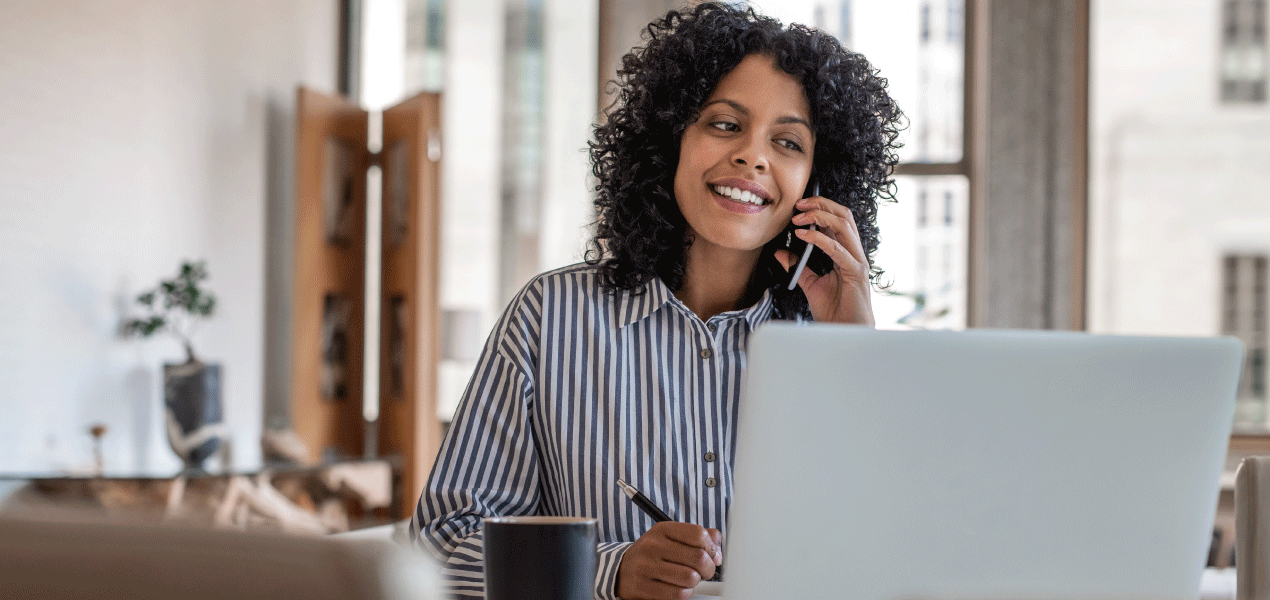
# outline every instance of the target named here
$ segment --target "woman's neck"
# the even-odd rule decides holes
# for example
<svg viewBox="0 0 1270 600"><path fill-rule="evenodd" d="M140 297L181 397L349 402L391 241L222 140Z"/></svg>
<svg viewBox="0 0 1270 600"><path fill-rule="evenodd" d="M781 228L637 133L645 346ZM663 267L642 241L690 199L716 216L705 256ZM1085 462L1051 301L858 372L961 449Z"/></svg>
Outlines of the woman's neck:
<svg viewBox="0 0 1270 600"><path fill-rule="evenodd" d="M688 250L683 284L674 295L704 322L720 313L741 308L762 250L744 252L710 246L698 239Z"/></svg>

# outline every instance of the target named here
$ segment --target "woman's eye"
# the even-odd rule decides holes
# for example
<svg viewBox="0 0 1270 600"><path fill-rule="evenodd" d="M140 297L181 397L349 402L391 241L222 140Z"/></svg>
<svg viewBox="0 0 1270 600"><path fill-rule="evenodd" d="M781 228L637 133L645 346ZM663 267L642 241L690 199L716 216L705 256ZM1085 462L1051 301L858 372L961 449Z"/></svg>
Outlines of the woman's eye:
<svg viewBox="0 0 1270 600"><path fill-rule="evenodd" d="M720 130L732 132L739 131L739 126L735 123L724 121L716 121L710 123L710 126Z"/></svg>
<svg viewBox="0 0 1270 600"><path fill-rule="evenodd" d="M777 143L791 150L799 152L803 150L802 146L797 142L793 140L785 139L778 139Z"/></svg>

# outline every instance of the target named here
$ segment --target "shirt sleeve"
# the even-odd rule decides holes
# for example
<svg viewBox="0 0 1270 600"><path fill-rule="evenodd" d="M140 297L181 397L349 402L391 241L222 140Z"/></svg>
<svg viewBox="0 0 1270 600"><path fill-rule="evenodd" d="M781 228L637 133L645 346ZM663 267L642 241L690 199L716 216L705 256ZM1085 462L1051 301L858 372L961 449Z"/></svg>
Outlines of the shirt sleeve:
<svg viewBox="0 0 1270 600"><path fill-rule="evenodd" d="M541 479L533 421L536 387L532 374L535 370L542 312L540 291L532 282L510 305L487 342L410 521L411 542L439 560L446 598L484 598L484 575L482 521L485 517L542 514L540 486L549 484ZM598 544L595 599L616 600L617 569L630 542L607 542Z"/></svg>
<svg viewBox="0 0 1270 600"><path fill-rule="evenodd" d="M539 472L532 432L530 409L532 387L521 369L494 347L487 347L463 398L411 520L412 542L430 553L440 562L442 579L448 595L460 598L483 598L483 546L481 532L482 519L491 516L535 515L539 504Z"/></svg>
<svg viewBox="0 0 1270 600"><path fill-rule="evenodd" d="M630 542L608 542L599 544L597 549L598 561L594 595L597 600L619 600L616 594L617 576L620 563L625 552L633 544Z"/></svg>

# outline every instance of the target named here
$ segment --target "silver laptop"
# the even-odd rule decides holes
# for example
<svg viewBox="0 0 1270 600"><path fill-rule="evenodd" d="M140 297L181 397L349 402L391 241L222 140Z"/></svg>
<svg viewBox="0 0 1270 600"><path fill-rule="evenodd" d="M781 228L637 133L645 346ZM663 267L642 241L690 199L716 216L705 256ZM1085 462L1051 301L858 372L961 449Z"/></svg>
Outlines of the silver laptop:
<svg viewBox="0 0 1270 600"><path fill-rule="evenodd" d="M1232 418L1243 347L1236 339L1098 336L1078 333L1004 331L900 332L825 325L805 327L769 324L751 338L746 382L740 408L734 498L729 517L723 596L729 600L852 598L861 600L1130 599L1196 600L1210 539Z"/></svg>

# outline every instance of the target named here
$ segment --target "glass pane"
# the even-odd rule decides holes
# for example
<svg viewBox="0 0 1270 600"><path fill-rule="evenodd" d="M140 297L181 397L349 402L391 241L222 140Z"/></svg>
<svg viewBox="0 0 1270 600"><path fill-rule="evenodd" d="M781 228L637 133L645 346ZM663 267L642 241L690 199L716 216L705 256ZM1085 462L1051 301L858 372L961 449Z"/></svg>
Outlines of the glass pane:
<svg viewBox="0 0 1270 600"><path fill-rule="evenodd" d="M406 0L406 47L404 83L405 97L423 91L438 91L442 89L444 72L444 60L445 0Z"/></svg>
<svg viewBox="0 0 1270 600"><path fill-rule="evenodd" d="M897 177L896 202L883 204L879 209L878 223L881 241L873 262L884 270L881 289L875 291L873 298L874 310L879 328L963 329L966 325L966 294L968 245L968 179L962 176Z"/></svg>
<svg viewBox="0 0 1270 600"><path fill-rule="evenodd" d="M524 284L541 270L539 263L541 236L544 127L546 94L545 84L543 0L511 0L505 3L505 34L501 184L501 263L499 271L502 279L500 297L508 302Z"/></svg>
<svg viewBox="0 0 1270 600"><path fill-rule="evenodd" d="M964 80L964 0L754 0L749 3L763 13L786 22L803 23L833 34L847 47L864 55L889 83L890 93L908 118L909 126L901 135L900 159L904 162L940 163L960 161L962 156Z"/></svg>
<svg viewBox="0 0 1270 600"><path fill-rule="evenodd" d="M1252 101L1264 91L1244 87L1265 79L1264 41L1250 63L1243 50L1266 18L1251 11L1256 2L1237 0L1209 3L1161 0L1145 13L1121 2L1091 2L1087 322L1092 333L1187 336L1235 335L1248 348L1235 421L1236 428L1265 434L1270 427L1264 396L1266 352L1270 351L1270 335L1260 321L1270 306L1258 287L1257 260L1270 256L1270 168L1270 130L1264 105L1230 104L1227 100ZM1175 41L1171 44L1146 43L1156 39Z"/></svg>

